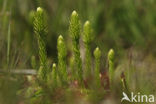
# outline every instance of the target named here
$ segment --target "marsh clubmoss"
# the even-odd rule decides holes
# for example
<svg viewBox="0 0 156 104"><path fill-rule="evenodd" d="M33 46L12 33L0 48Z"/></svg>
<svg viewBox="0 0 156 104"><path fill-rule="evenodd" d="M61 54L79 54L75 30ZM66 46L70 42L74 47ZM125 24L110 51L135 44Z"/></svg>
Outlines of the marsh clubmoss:
<svg viewBox="0 0 156 104"><path fill-rule="evenodd" d="M85 78L88 78L91 74L91 59L92 61L91 56L91 47L90 46L93 39L93 37L91 25L89 21L86 21L83 27L83 40L85 48L85 69L84 70Z"/></svg>
<svg viewBox="0 0 156 104"><path fill-rule="evenodd" d="M110 87L112 85L114 74L114 54L115 54L113 49L109 49L111 50L108 52L108 56L109 70L109 77Z"/></svg>
<svg viewBox="0 0 156 104"><path fill-rule="evenodd" d="M58 75L57 73L58 73L56 69L56 65L57 64L53 63L52 68L52 70L48 76L48 83L50 87L55 88L56 88L58 84L57 80L58 81L57 79Z"/></svg>
<svg viewBox="0 0 156 104"><path fill-rule="evenodd" d="M42 69L45 75L42 75L42 77L46 80L47 75L46 75L48 71L47 60L46 44L47 27L47 23L46 25L44 10L42 8L38 7L34 17L34 31L37 38L39 49L40 66L41 67L40 70Z"/></svg>
<svg viewBox="0 0 156 104"><path fill-rule="evenodd" d="M76 11L73 11L71 16L70 21L69 31L72 39L73 49L74 61L74 65L75 67L73 73L76 80L77 80L81 83L83 79L82 66L82 61L80 55L79 38L80 40L80 22L79 17Z"/></svg>
<svg viewBox="0 0 156 104"><path fill-rule="evenodd" d="M99 48L98 47L94 50L95 64L94 75L95 81L95 85L98 87L100 87L101 83L100 82L100 64L101 52Z"/></svg>
<svg viewBox="0 0 156 104"><path fill-rule="evenodd" d="M58 57L58 67L60 78L64 84L64 82L67 82L67 68L66 64L67 66L66 59L67 54L65 45L63 37L60 35L58 38L57 43Z"/></svg>

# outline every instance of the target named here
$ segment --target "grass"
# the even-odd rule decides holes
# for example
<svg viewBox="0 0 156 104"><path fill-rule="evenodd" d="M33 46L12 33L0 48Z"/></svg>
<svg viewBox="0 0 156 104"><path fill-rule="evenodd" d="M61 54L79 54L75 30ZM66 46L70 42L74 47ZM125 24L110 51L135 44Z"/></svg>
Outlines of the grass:
<svg viewBox="0 0 156 104"><path fill-rule="evenodd" d="M11 38L10 25L9 23L8 30L7 43L7 65L9 65L9 60L10 54L10 50Z"/></svg>

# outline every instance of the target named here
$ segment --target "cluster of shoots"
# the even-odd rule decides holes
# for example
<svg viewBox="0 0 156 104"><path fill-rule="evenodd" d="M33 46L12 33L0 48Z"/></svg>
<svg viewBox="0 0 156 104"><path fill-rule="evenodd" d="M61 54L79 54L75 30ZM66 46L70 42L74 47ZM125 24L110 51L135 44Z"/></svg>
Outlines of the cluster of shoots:
<svg viewBox="0 0 156 104"><path fill-rule="evenodd" d="M47 28L44 10L43 9L39 7L36 12L35 14L34 21L34 29L38 42L39 49L40 67L38 71L38 79L41 81L45 81L50 87L55 88L59 86L57 85L69 85L73 81L77 81L80 86L84 84L84 80L93 76L94 80L94 84L99 88L101 87L101 82L100 71L101 73L100 67L100 63L102 54L101 49L97 47L94 51L93 53L91 51L91 44L94 38L93 34L93 30L90 22L88 21L85 22L83 27L82 38L85 48L85 57L84 64L82 64L82 61L80 51L80 43L79 43L81 35L81 25L80 21L79 16L76 11L73 11L71 15L70 20L69 33L72 40L72 44L73 66L75 66L71 68L71 74L72 80L69 80L69 72L66 60L67 56L67 53L66 44L62 35L59 36L57 42L58 62L57 64L54 63L51 68L48 67L47 63L46 42ZM114 53L113 49L111 49L108 54L109 71L109 79L110 85L112 85L114 73ZM32 64L33 68L36 68L35 60L33 56L32 58ZM92 53L94 55L94 67L92 70L92 58ZM84 67L81 66L84 65ZM49 70L49 69L51 69L53 70Z"/></svg>

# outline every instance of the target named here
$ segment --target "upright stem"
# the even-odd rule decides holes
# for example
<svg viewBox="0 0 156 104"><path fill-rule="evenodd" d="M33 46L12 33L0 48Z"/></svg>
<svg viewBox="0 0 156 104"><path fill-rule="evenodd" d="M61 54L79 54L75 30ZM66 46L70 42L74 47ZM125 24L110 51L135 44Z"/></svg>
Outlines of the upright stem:
<svg viewBox="0 0 156 104"><path fill-rule="evenodd" d="M45 18L43 9L39 7L38 6L36 14L34 18L34 31L36 35L38 41L39 51L40 65L42 68L44 75L42 76L45 81L47 78L47 74L49 70L48 71L47 60L46 43L46 39L47 31L47 26L45 22Z"/></svg>
<svg viewBox="0 0 156 104"><path fill-rule="evenodd" d="M57 75L56 64L54 62L53 64L51 73L48 75L48 83L51 88L52 85L52 88L56 88L58 84L57 82L58 80L57 79Z"/></svg>
<svg viewBox="0 0 156 104"><path fill-rule="evenodd" d="M109 78L110 86L112 86L114 75L114 51L115 50L111 49L108 54L108 58L109 66Z"/></svg>
<svg viewBox="0 0 156 104"><path fill-rule="evenodd" d="M100 87L101 86L100 79L100 64L101 52L99 48L97 47L94 52L95 62L95 68L94 73L95 83L97 87Z"/></svg>
<svg viewBox="0 0 156 104"><path fill-rule="evenodd" d="M74 57L74 61L76 73L76 79L81 82L83 79L82 65L82 63L80 55L79 45L79 41L74 41L73 39L73 45Z"/></svg>
<svg viewBox="0 0 156 104"><path fill-rule="evenodd" d="M60 76L60 77L63 83L66 82L67 82L67 70L66 66L67 68L66 63L67 65L66 60L66 49L63 37L60 35L57 42L58 57L58 67L59 71L58 69Z"/></svg>
<svg viewBox="0 0 156 104"><path fill-rule="evenodd" d="M85 68L84 75L85 73L85 78L88 78L91 74L91 56L90 43L92 42L93 38L91 26L89 21L86 21L83 28L83 39L85 46Z"/></svg>
<svg viewBox="0 0 156 104"><path fill-rule="evenodd" d="M76 11L73 11L71 17L70 21L70 25L69 29L72 40L73 47L74 57L75 72L73 73L75 77L75 79L79 81L81 83L83 79L82 70L82 61L80 55L79 38L80 40L80 22L79 17Z"/></svg>
<svg viewBox="0 0 156 104"><path fill-rule="evenodd" d="M91 74L91 53L90 46L91 45L87 44L85 46L85 77L88 78Z"/></svg>

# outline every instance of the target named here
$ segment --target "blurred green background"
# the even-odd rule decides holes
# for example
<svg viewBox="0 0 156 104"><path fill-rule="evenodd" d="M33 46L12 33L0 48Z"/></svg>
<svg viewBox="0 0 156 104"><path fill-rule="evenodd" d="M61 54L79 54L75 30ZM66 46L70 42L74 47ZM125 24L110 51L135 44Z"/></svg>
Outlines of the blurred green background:
<svg viewBox="0 0 156 104"><path fill-rule="evenodd" d="M47 46L48 59L52 62L57 62L57 48L56 44L57 38L60 34L64 36L68 49L68 55L70 58L71 50L71 41L69 37L69 31L68 31L70 15L74 9L79 13L82 25L82 27L86 20L90 20L91 23L94 30L94 36L95 38L92 44L92 53L97 45L102 51L102 55L103 59L102 64L107 65L107 53L110 48L114 49L116 53L116 70L125 69L136 69L141 75L141 78L146 78L146 81L140 78L140 83L136 82L141 90L145 90L147 88L147 92L152 92L154 88L156 83L154 78L156 73L155 69L156 55L156 0L0 0L0 69L10 68L14 68L18 69L23 68L31 68L31 56L35 55L38 60L38 48L36 39L34 35L33 28L33 17L34 13L39 6L43 8L46 12L48 20L47 21L48 25ZM4 100L5 101L10 98L11 99L4 103L13 104L19 99L22 100L22 95L18 96L16 99L11 97L17 96L19 89L23 88L24 80L19 82L20 79L19 76L14 80L9 83L6 80L8 79L1 77L0 89L5 89L0 93L0 97L6 96L8 97L0 99L0 102ZM83 44L81 39L80 41L82 51L83 49ZM150 79L150 84L144 83ZM10 92L10 94L3 95L7 92ZM129 62L133 66L129 67ZM151 83L155 84L151 87ZM145 70L141 73L140 70ZM106 70L107 66L104 67ZM146 86L146 88L141 87Z"/></svg>

